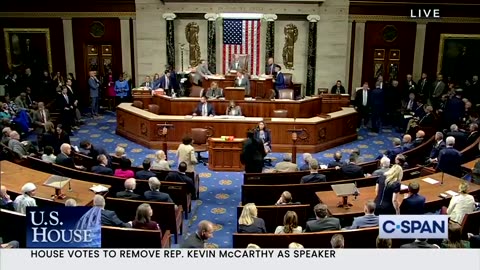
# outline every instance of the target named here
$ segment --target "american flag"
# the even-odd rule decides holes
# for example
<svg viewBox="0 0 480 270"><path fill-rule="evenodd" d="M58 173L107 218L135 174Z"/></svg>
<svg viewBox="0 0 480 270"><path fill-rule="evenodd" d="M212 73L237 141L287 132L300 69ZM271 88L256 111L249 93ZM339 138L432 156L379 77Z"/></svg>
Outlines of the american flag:
<svg viewBox="0 0 480 270"><path fill-rule="evenodd" d="M260 20L225 19L223 22L223 69L224 73L228 72L230 64L235 54L247 54L249 57L248 62L250 74L256 75L260 74Z"/></svg>

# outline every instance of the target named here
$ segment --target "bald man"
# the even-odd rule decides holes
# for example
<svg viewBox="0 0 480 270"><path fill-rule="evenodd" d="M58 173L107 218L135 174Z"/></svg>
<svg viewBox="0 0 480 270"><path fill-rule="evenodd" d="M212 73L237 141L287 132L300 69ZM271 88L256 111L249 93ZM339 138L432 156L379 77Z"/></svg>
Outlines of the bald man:
<svg viewBox="0 0 480 270"><path fill-rule="evenodd" d="M117 198L121 198L133 200L138 200L142 199L142 196L138 194L137 195L134 191L136 187L136 180L133 178L127 178L124 183L125 189L124 191L117 192L116 195Z"/></svg>
<svg viewBox="0 0 480 270"><path fill-rule="evenodd" d="M84 170L85 169L83 166L75 165L74 161L72 157L70 157L71 153L71 145L65 143L61 145L60 149L61 153L56 157L55 162L57 164L61 166L68 167L68 168Z"/></svg>
<svg viewBox="0 0 480 270"><path fill-rule="evenodd" d="M402 139L402 145L403 151L407 151L414 148L414 146L412 142L412 138L411 135L407 134L405 134Z"/></svg>
<svg viewBox="0 0 480 270"><path fill-rule="evenodd" d="M0 208L9 210L14 211L13 202L7 192L7 188L6 187L2 185L0 188Z"/></svg>
<svg viewBox="0 0 480 270"><path fill-rule="evenodd" d="M213 237L213 234L214 230L213 225L210 221L204 220L203 220L199 222L197 230L195 233L190 235L180 246L180 248L205 248L205 244L207 240Z"/></svg>
<svg viewBox="0 0 480 270"><path fill-rule="evenodd" d="M416 147L420 145L424 142L425 132L422 130L418 130L420 131L417 131L415 140L413 142L413 146Z"/></svg>

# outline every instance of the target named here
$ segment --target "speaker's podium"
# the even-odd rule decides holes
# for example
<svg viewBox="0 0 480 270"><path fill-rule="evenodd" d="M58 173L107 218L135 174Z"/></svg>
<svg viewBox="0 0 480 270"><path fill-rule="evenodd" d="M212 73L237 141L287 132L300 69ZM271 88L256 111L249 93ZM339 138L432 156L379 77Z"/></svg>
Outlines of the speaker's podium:
<svg viewBox="0 0 480 270"><path fill-rule="evenodd" d="M337 197L342 197L342 201L340 201L337 205L337 207L345 208L346 209L350 208L354 205L348 202L348 197L354 195L354 196L358 196L358 190L355 184L353 183L346 183L348 184L343 184L331 185L331 186Z"/></svg>
<svg viewBox="0 0 480 270"><path fill-rule="evenodd" d="M242 153L243 143L245 139L241 138L231 138L230 136L226 136L223 138L209 138L208 148L209 152L209 158L208 169L215 171L243 171L244 169L240 159L241 151Z"/></svg>
<svg viewBox="0 0 480 270"><path fill-rule="evenodd" d="M225 87L224 94L226 100L244 100L245 98L245 88L243 87Z"/></svg>

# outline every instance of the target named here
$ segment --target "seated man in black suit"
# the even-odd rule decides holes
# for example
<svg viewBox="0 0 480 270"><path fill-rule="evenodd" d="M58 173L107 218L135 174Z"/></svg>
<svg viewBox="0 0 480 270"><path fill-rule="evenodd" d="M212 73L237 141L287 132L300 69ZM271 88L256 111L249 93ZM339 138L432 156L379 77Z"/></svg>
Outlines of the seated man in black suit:
<svg viewBox="0 0 480 270"><path fill-rule="evenodd" d="M416 134L416 138L415 139L412 143L414 148L422 144L424 140L425 132L422 130L418 130Z"/></svg>
<svg viewBox="0 0 480 270"><path fill-rule="evenodd" d="M148 180L149 182L149 186L151 190L150 191L146 191L144 194L145 199L149 201L164 202L169 202L173 203L173 201L170 196L166 193L160 192L160 188L161 184L157 177L152 177Z"/></svg>
<svg viewBox="0 0 480 270"><path fill-rule="evenodd" d="M426 199L424 196L418 194L420 187L420 185L416 182L411 182L408 187L409 192L406 198L404 198L400 206L400 214L405 215L423 215L425 212L424 207Z"/></svg>
<svg viewBox="0 0 480 270"><path fill-rule="evenodd" d="M468 146L472 144L479 138L480 134L480 133L478 130L478 125L474 123L473 123L469 125L469 132L466 141L466 146Z"/></svg>
<svg viewBox="0 0 480 270"><path fill-rule="evenodd" d="M328 217L328 209L327 205L323 204L320 203L315 206L314 209L316 220L307 221L305 229L305 232L315 232L335 230L340 230L341 228L339 219L334 217Z"/></svg>
<svg viewBox="0 0 480 270"><path fill-rule="evenodd" d="M193 181L190 177L186 175L187 165L185 162L181 162L178 166L178 172L176 171L172 171L168 173L165 179L165 181L174 182L186 183L188 192L192 195L192 199L196 199L196 189Z"/></svg>
<svg viewBox="0 0 480 270"><path fill-rule="evenodd" d="M446 135L447 137L451 136L455 138L455 149L460 150L461 150L468 145L466 143L467 138L466 134L460 131L459 130L458 126L456 124L452 124L450 127L450 133L449 131Z"/></svg>
<svg viewBox="0 0 480 270"><path fill-rule="evenodd" d="M200 102L194 110L193 112L193 116L213 116L215 115L215 111L212 105L207 102L207 98L204 96L202 96L200 100Z"/></svg>
<svg viewBox="0 0 480 270"><path fill-rule="evenodd" d="M354 219L352 225L347 229L355 229L378 226L379 222L379 217L374 214L376 206L375 202L371 200L370 200L365 203L364 208L364 216L356 217Z"/></svg>
<svg viewBox="0 0 480 270"><path fill-rule="evenodd" d="M341 167L340 168L342 175L343 175L343 179L350 179L363 178L364 176L363 168L357 165L357 155L352 153L349 158L349 163L346 164Z"/></svg>
<svg viewBox="0 0 480 270"><path fill-rule="evenodd" d="M7 192L7 188L6 187L2 185L0 188L0 208L9 210L14 211L13 202Z"/></svg>
<svg viewBox="0 0 480 270"><path fill-rule="evenodd" d="M386 151L384 155L388 157L390 159L390 163L393 164L396 156L404 151L402 145L401 140L398 138L394 138L392 142L393 146L393 148ZM384 156L382 155L380 155L375 159L379 160Z"/></svg>
<svg viewBox="0 0 480 270"><path fill-rule="evenodd" d="M319 167L318 162L317 160L312 158L309 162L310 172L310 174L302 177L300 183L309 183L326 182L326 176L317 172Z"/></svg>
<svg viewBox="0 0 480 270"><path fill-rule="evenodd" d="M197 231L189 236L188 238L184 240L182 244L181 243L180 248L205 248L205 244L207 240L213 237L214 230L213 225L210 221L204 220L203 220L199 222Z"/></svg>
<svg viewBox="0 0 480 270"><path fill-rule="evenodd" d="M339 80L337 80L336 84L333 86L332 87L330 93L333 94L345 94L346 92L344 86L343 86L341 81Z"/></svg>
<svg viewBox="0 0 480 270"><path fill-rule="evenodd" d="M414 148L411 135L407 134L406 133L403 137L402 142L402 152L410 150Z"/></svg>
<svg viewBox="0 0 480 270"><path fill-rule="evenodd" d="M90 170L94 173L105 175L112 175L114 174L112 169L108 167L108 159L104 154L100 154L99 156L98 154L97 160L99 165L93 166Z"/></svg>
<svg viewBox="0 0 480 270"><path fill-rule="evenodd" d="M74 161L72 157L70 157L71 151L71 145L65 143L61 145L60 149L61 153L57 155L56 160L55 158L55 163L61 166L68 167L68 168L84 170L85 169L84 167L79 165L75 165Z"/></svg>
<svg viewBox="0 0 480 270"><path fill-rule="evenodd" d="M414 242L406 244L400 246L400 248L437 248L435 249L441 248L437 245L433 244L429 244L427 241L427 239L416 239Z"/></svg>
<svg viewBox="0 0 480 270"><path fill-rule="evenodd" d="M151 164L151 160L147 158L147 159L144 160L142 164L143 170L137 171L135 174L135 178L138 179L143 180L147 180L151 178L152 177L156 177L156 175L155 173L150 171Z"/></svg>
<svg viewBox="0 0 480 270"><path fill-rule="evenodd" d="M329 168L341 167L346 164L345 163L341 161L342 157L342 153L339 151L338 151L334 154L333 159L334 157L334 161L329 163L328 165L328 169Z"/></svg>
<svg viewBox="0 0 480 270"><path fill-rule="evenodd" d="M437 172L443 172L454 176L461 177L462 173L461 164L462 166L462 154L457 150L453 148L455 144L455 137L447 137L446 142L446 148L440 151L438 158L438 163L436 169Z"/></svg>
<svg viewBox="0 0 480 270"><path fill-rule="evenodd" d="M93 206L101 208L101 224L102 226L106 226L123 227L130 228L132 227L132 223L131 221L126 223L120 220L114 211L106 210L105 209L105 200L103 196L99 195L95 195L93 201Z"/></svg>
<svg viewBox="0 0 480 270"><path fill-rule="evenodd" d="M436 132L435 137L435 141L434 143L428 159L427 162L428 163L437 162L438 160L438 156L440 151L444 149L446 146L444 141L443 140L443 133L439 132Z"/></svg>
<svg viewBox="0 0 480 270"><path fill-rule="evenodd" d="M124 183L125 189L124 191L120 191L116 193L116 197L119 198L129 199L134 200L138 200L142 199L142 196L138 194L137 195L134 191L136 187L136 180L133 178L127 178Z"/></svg>

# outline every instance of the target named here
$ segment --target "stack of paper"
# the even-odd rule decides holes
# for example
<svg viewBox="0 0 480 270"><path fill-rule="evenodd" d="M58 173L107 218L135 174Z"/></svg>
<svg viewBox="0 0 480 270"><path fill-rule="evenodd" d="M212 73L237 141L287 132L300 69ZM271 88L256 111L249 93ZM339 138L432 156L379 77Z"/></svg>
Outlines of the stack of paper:
<svg viewBox="0 0 480 270"><path fill-rule="evenodd" d="M89 189L96 193L107 192L108 190L108 188L104 186L100 185L95 185L93 186Z"/></svg>
<svg viewBox="0 0 480 270"><path fill-rule="evenodd" d="M447 194L453 197L454 196L458 195L459 194L451 190L449 190L445 192Z"/></svg>
<svg viewBox="0 0 480 270"><path fill-rule="evenodd" d="M440 182L434 179L430 178L427 177L427 178L422 179L423 181L428 183L431 184L436 184Z"/></svg>
<svg viewBox="0 0 480 270"><path fill-rule="evenodd" d="M401 184L401 190L408 190L408 186L403 184Z"/></svg>

